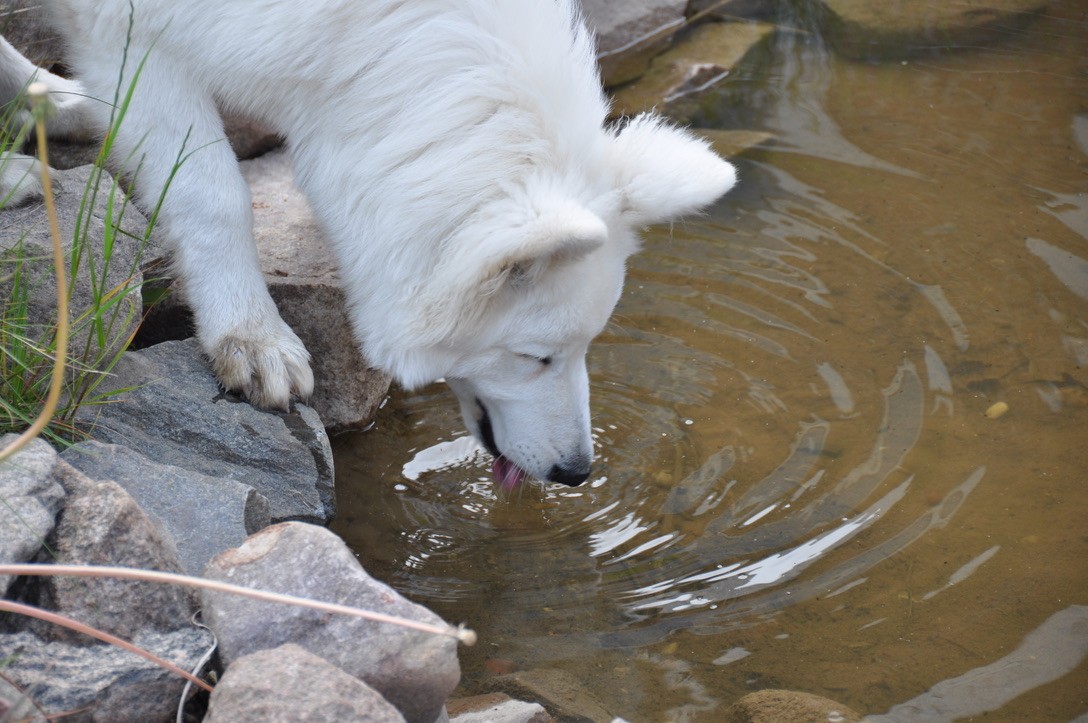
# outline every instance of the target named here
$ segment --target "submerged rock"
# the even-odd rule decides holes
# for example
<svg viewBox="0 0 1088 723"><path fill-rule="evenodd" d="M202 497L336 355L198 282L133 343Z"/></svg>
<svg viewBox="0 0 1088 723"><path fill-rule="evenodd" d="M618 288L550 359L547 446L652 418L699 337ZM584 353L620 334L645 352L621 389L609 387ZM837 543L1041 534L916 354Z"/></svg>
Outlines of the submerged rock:
<svg viewBox="0 0 1088 723"><path fill-rule="evenodd" d="M229 666L244 655L293 642L376 689L410 721L431 723L441 715L445 701L456 685L460 676L455 639L342 615L334 615L210 591L202 591L205 620L219 638L221 659ZM250 537L241 547L219 554L208 566L205 577L259 589L343 604L442 626L441 618L367 575L350 549L333 533L319 526L284 522Z"/></svg>
<svg viewBox="0 0 1088 723"><path fill-rule="evenodd" d="M743 697L728 710L726 720L730 723L777 723L784 720L793 723L858 723L863 717L848 707L826 698L808 693L794 691L768 689L749 694Z"/></svg>
<svg viewBox="0 0 1088 723"><path fill-rule="evenodd" d="M564 671L552 669L538 669L518 672L495 678L494 687L517 698L539 701L550 714L559 720L588 721L595 723L609 723L615 719L605 708L603 704L572 675Z"/></svg>
<svg viewBox="0 0 1088 723"><path fill-rule="evenodd" d="M618 115L632 115L654 109L682 123L689 123L699 112L704 99L703 92L713 88L726 79L747 59L749 55L775 28L771 25L753 22L729 23L714 22L698 26L672 48L654 59L648 72L638 80L615 91L613 95L613 114ZM711 102L719 102L718 93L711 96Z"/></svg>
<svg viewBox="0 0 1088 723"><path fill-rule="evenodd" d="M259 651L240 658L232 663L212 693L204 723L235 723L241 721L363 721L367 723L403 723L404 717L375 690L323 659L292 643L272 649Z"/></svg>
<svg viewBox="0 0 1088 723"><path fill-rule="evenodd" d="M938 0L819 0L825 11L824 19L825 33L839 53L848 57L862 59L895 59L959 47L968 47L1013 37L1047 7L1049 0L962 0L955 2Z"/></svg>
<svg viewBox="0 0 1088 723"><path fill-rule="evenodd" d="M669 45L672 35L684 26L687 0L627 0L620 2L605 0L581 0L588 24L597 36L598 58L605 86L613 86L634 79L645 71L651 58Z"/></svg>

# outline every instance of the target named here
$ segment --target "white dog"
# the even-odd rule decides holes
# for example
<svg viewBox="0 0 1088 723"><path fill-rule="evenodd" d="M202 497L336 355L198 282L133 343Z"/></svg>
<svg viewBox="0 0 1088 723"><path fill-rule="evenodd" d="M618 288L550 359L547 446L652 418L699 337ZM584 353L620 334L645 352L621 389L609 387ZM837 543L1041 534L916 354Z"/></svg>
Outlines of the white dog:
<svg viewBox="0 0 1088 723"><path fill-rule="evenodd" d="M527 475L576 486L588 477L592 455L585 356L589 343L604 327L621 292L626 258L637 249L639 228L701 209L735 184L734 169L692 136L648 115L610 129L590 37L572 0L238 0L137 0L52 0L46 3L69 46L69 60L86 94L100 101L66 101L60 124L77 127L88 116L104 129L119 76L125 88L143 60L132 103L116 137L114 163L136 179L139 199L156 200L182 150L188 155L167 193L158 221L173 243L178 275L196 319L198 338L222 383L264 406L286 406L292 392L305 397L313 387L307 352L293 331L281 320L265 286L252 239L250 196L224 134L217 106L264 121L287 137L298 180L336 249L355 332L368 358L410 388L444 377L458 396L468 429L495 455L495 477L510 487ZM0 51L0 74L26 80L33 66L7 46Z"/></svg>

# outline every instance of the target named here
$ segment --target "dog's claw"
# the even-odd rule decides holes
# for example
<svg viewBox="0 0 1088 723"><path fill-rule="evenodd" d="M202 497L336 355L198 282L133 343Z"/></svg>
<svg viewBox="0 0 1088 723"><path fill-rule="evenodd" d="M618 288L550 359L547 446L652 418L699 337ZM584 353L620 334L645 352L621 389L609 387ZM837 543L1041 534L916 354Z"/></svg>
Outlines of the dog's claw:
<svg viewBox="0 0 1088 723"><path fill-rule="evenodd" d="M314 381L309 362L310 358L303 344L285 324L284 329L271 343L231 335L214 345L208 352L213 369L220 382L226 389L240 391L257 407L287 410L292 392L305 401L313 392Z"/></svg>

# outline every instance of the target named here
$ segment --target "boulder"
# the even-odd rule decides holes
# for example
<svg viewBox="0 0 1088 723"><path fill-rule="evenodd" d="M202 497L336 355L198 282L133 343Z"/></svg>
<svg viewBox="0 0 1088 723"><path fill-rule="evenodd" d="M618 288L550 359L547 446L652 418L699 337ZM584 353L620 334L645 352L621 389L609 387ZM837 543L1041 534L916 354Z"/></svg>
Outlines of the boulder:
<svg viewBox="0 0 1088 723"><path fill-rule="evenodd" d="M272 649L255 652L234 660L212 693L204 723L235 723L239 721L358 721L362 723L403 723L404 717L375 690L321 658L296 645L288 644Z"/></svg>
<svg viewBox="0 0 1088 723"><path fill-rule="evenodd" d="M650 70L636 81L613 92L613 115L630 115L654 109L681 123L690 123L697 120L713 119L716 114L713 109L703 108L704 103L716 104L721 102L719 92L705 93L730 77L751 55L774 30L772 25L756 22L713 22L698 26L672 48L653 59Z"/></svg>
<svg viewBox="0 0 1088 723"><path fill-rule="evenodd" d="M791 721L791 723L826 723L830 721L839 721L843 723L856 723L862 720L861 716L851 709L832 700L808 693L794 691L768 689L749 694L743 697L728 710L726 720L730 723L776 723L780 721Z"/></svg>
<svg viewBox="0 0 1088 723"><path fill-rule="evenodd" d="M609 0L581 0L588 25L596 34L602 77L606 86L613 86L632 80L645 71L651 57L667 47L673 34L684 26L687 0L628 0L624 2L613 2Z"/></svg>
<svg viewBox="0 0 1088 723"><path fill-rule="evenodd" d="M819 0L823 10L825 33L838 53L851 58L871 60L899 59L959 47L971 47L1014 37L1048 6L1048 0L961 0L957 2L942 0Z"/></svg>
<svg viewBox="0 0 1088 723"><path fill-rule="evenodd" d="M48 541L49 561L77 565L109 565L170 572L181 572L176 554L128 493L113 481L97 482L88 478L65 462L59 460L54 470L57 480L67 493L63 511ZM128 639L147 629L164 632L187 628L194 606L186 590L167 585L110 578L59 576L42 576L34 579L32 599L36 597L39 606L52 610L109 633ZM35 620L31 625L43 638L81 645L94 642L83 634Z"/></svg>
<svg viewBox="0 0 1088 723"><path fill-rule="evenodd" d="M161 464L126 447L86 440L64 451L61 458L92 479L115 481L131 495L176 550L184 573L199 577L213 555L241 544L247 536L271 524L269 500L248 485L221 477L212 477L177 466Z"/></svg>
<svg viewBox="0 0 1088 723"><path fill-rule="evenodd" d="M4 513L0 515L0 560L16 564L29 562L37 555L47 537L53 529L56 516L62 506L65 492L53 476L54 469L57 463L57 453L44 441L36 438L14 456L0 463L0 502L4 507ZM12 576L0 575L0 597L4 597L12 580ZM0 437L0 450L17 438L13 433Z"/></svg>
<svg viewBox="0 0 1088 723"><path fill-rule="evenodd" d="M3 673L29 695L40 708L53 716L80 710L82 715L63 719L109 723L120 721L138 721L142 723L170 723L176 719L176 711L186 680L130 652L111 645L76 646L55 642L47 642L28 632L0 635L0 649L5 657ZM207 631L191 627L170 632L143 632L130 641L186 670L192 670L215 642Z"/></svg>
<svg viewBox="0 0 1088 723"><path fill-rule="evenodd" d="M294 519L325 523L334 516L335 506L332 451L321 420L311 408L297 403L290 412L269 412L256 409L236 396L222 393L195 340L162 343L137 352L127 352L117 364L102 389L119 390L110 404L82 407L75 419L100 441L127 446L160 463L188 469L212 477L229 479L252 487L269 500L272 521Z"/></svg>
<svg viewBox="0 0 1088 723"><path fill-rule="evenodd" d="M219 638L221 659L228 666L248 654L293 642L378 690L409 721L432 723L443 712L443 704L460 679L455 639L340 615L333 615L211 591L202 591L205 620ZM436 614L407 600L387 586L369 577L354 555L336 535L321 527L299 523L282 523L251 536L241 547L215 556L204 573L207 578L259 589L349 605L432 624L444 624Z"/></svg>

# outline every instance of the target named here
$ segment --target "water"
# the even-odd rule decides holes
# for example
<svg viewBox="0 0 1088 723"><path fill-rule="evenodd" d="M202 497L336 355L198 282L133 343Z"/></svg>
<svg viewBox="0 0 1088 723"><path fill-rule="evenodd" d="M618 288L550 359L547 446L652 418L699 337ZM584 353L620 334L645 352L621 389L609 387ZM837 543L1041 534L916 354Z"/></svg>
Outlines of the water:
<svg viewBox="0 0 1088 723"><path fill-rule="evenodd" d="M1088 177L1088 2L1054 2L1047 16L1001 45L881 64L842 62L811 36L779 36L768 63L731 83L705 121L774 131L775 144L739 160L741 186L705 217L649 232L612 323L589 353L598 462L590 482L578 489L527 487L509 497L495 492L486 461L463 436L453 396L440 387L393 396L370 431L335 439L340 515L336 525L372 573L454 622L466 622L480 633L480 645L462 650L463 694L486 690L497 670L553 668L571 672L614 714L636 721L717 721L731 702L753 690L775 686L826 695L861 711L900 720L981 716L1004 720L1069 720L1088 711Z"/></svg>

